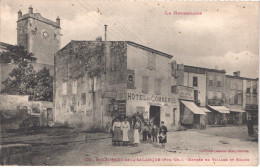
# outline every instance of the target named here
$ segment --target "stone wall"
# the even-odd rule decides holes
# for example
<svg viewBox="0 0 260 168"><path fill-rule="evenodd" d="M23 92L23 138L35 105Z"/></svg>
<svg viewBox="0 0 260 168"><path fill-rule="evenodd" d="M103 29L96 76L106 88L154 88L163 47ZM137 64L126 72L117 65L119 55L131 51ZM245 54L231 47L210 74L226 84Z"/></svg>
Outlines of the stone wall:
<svg viewBox="0 0 260 168"><path fill-rule="evenodd" d="M29 115L38 115L40 119L40 126L45 126L49 125L50 126L54 125L53 120L53 102L37 101L28 101L28 95L0 95L0 112L5 114L4 115L8 118L16 117L14 118L16 119L8 121L5 123L1 123L1 127L7 129L17 129L19 128L19 124ZM23 112L23 110L26 110L26 114L17 114Z"/></svg>
<svg viewBox="0 0 260 168"><path fill-rule="evenodd" d="M55 85L55 122L63 124L67 124L73 127L77 127L89 129L100 129L105 127L109 121L111 123L111 111L108 110L112 100L113 99L117 99L116 95L111 97L111 93L126 89L125 79L126 75L126 46L124 42L112 42L90 41L72 41L55 55L55 61L56 70Z"/></svg>

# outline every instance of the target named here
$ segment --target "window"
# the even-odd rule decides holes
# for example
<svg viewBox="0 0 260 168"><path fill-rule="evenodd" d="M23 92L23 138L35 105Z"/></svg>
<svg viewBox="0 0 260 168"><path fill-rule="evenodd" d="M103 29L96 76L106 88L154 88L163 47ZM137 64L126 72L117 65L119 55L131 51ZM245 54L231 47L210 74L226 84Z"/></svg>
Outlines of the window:
<svg viewBox="0 0 260 168"><path fill-rule="evenodd" d="M221 81L217 81L217 87L221 87Z"/></svg>
<svg viewBox="0 0 260 168"><path fill-rule="evenodd" d="M242 92L243 88L243 83L242 82L238 82L238 90L241 90Z"/></svg>
<svg viewBox="0 0 260 168"><path fill-rule="evenodd" d="M161 95L161 79L155 79L155 94L159 95L160 93Z"/></svg>
<svg viewBox="0 0 260 168"><path fill-rule="evenodd" d="M94 83L93 78L89 78L88 83L89 92L92 92L93 90L93 85Z"/></svg>
<svg viewBox="0 0 260 168"><path fill-rule="evenodd" d="M238 90L238 86L237 82L234 82L234 89L237 90Z"/></svg>
<svg viewBox="0 0 260 168"><path fill-rule="evenodd" d="M177 86L175 85L173 86L171 86L171 93L173 93L177 94Z"/></svg>
<svg viewBox="0 0 260 168"><path fill-rule="evenodd" d="M246 86L247 90L246 88L246 93L251 93L251 82L249 81L247 81Z"/></svg>
<svg viewBox="0 0 260 168"><path fill-rule="evenodd" d="M213 96L213 91L209 90L208 93L208 99L213 99L214 95Z"/></svg>
<svg viewBox="0 0 260 168"><path fill-rule="evenodd" d="M256 105L257 103L258 105L257 100L257 96L253 96L252 100L252 104Z"/></svg>
<svg viewBox="0 0 260 168"><path fill-rule="evenodd" d="M67 95L67 82L63 82L62 86L63 94L63 95Z"/></svg>
<svg viewBox="0 0 260 168"><path fill-rule="evenodd" d="M230 104L234 104L235 102L234 98L235 100L235 94L234 90L231 90L230 94L229 101Z"/></svg>
<svg viewBox="0 0 260 168"><path fill-rule="evenodd" d="M221 87L221 85L222 81L221 76L217 76L217 87Z"/></svg>
<svg viewBox="0 0 260 168"><path fill-rule="evenodd" d="M56 40L56 36L58 35L54 34L54 40Z"/></svg>
<svg viewBox="0 0 260 168"><path fill-rule="evenodd" d="M156 58L155 54L151 53L149 53L148 58L148 63L147 68L151 70L155 70L156 64Z"/></svg>
<svg viewBox="0 0 260 168"><path fill-rule="evenodd" d="M143 76L142 79L142 93L146 93L146 95L149 91L149 78L145 76Z"/></svg>
<svg viewBox="0 0 260 168"><path fill-rule="evenodd" d="M247 96L246 99L246 104L251 104L251 96Z"/></svg>
<svg viewBox="0 0 260 168"><path fill-rule="evenodd" d="M257 83L253 83L253 94L257 94Z"/></svg>
<svg viewBox="0 0 260 168"><path fill-rule="evenodd" d="M194 90L194 100L197 101L198 101L198 90Z"/></svg>
<svg viewBox="0 0 260 168"><path fill-rule="evenodd" d="M196 87L198 86L198 78L197 77L193 77L193 86Z"/></svg>
<svg viewBox="0 0 260 168"><path fill-rule="evenodd" d="M234 100L234 104L238 104L238 95L235 95Z"/></svg>
<svg viewBox="0 0 260 168"><path fill-rule="evenodd" d="M218 99L222 99L222 92L221 91L217 91L217 97Z"/></svg>
<svg viewBox="0 0 260 168"><path fill-rule="evenodd" d="M236 104L242 105L243 96L242 91L237 94L238 96L238 103Z"/></svg>
<svg viewBox="0 0 260 168"><path fill-rule="evenodd" d="M209 76L209 86L213 86L213 76Z"/></svg>
<svg viewBox="0 0 260 168"><path fill-rule="evenodd" d="M72 84L72 94L77 94L77 81L73 81Z"/></svg>
<svg viewBox="0 0 260 168"><path fill-rule="evenodd" d="M94 77L94 82L93 80L94 84L93 86L94 86L93 90L96 91L97 89L97 77Z"/></svg>
<svg viewBox="0 0 260 168"><path fill-rule="evenodd" d="M81 93L81 105L86 105L86 93Z"/></svg>

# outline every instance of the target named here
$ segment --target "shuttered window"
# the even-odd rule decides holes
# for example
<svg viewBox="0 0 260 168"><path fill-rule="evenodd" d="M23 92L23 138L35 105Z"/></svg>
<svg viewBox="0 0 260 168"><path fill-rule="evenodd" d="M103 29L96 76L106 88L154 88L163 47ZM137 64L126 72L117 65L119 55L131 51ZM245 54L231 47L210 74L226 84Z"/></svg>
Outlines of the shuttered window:
<svg viewBox="0 0 260 168"><path fill-rule="evenodd" d="M67 82L63 82L62 87L62 91L63 95L67 95Z"/></svg>
<svg viewBox="0 0 260 168"><path fill-rule="evenodd" d="M149 53L148 58L148 63L147 68L151 70L155 70L156 66L156 58L155 54L151 53Z"/></svg>
<svg viewBox="0 0 260 168"><path fill-rule="evenodd" d="M72 94L77 94L77 81L73 81L72 84Z"/></svg>
<svg viewBox="0 0 260 168"><path fill-rule="evenodd" d="M149 78L145 76L143 76L142 79L142 93L146 93L146 95L149 91Z"/></svg>
<svg viewBox="0 0 260 168"><path fill-rule="evenodd" d="M155 94L160 95L161 93L161 79L155 79Z"/></svg>

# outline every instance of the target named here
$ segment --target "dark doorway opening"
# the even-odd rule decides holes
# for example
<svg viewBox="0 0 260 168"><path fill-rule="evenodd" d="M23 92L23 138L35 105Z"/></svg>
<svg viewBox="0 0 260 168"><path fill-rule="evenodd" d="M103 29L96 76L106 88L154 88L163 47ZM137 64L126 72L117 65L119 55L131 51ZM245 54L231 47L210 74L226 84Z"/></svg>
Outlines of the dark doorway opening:
<svg viewBox="0 0 260 168"><path fill-rule="evenodd" d="M153 119L153 123L158 126L160 126L160 106L150 106L150 112L149 110L150 114L150 119Z"/></svg>

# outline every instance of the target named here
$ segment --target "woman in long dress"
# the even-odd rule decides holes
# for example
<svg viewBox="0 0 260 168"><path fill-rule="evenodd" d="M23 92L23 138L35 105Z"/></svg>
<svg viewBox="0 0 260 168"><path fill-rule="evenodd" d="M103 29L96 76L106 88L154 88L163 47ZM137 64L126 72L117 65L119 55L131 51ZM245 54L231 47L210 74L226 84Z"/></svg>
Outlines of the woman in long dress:
<svg viewBox="0 0 260 168"><path fill-rule="evenodd" d="M140 129L141 125L140 121L136 120L134 124L134 142L132 143L137 144L141 143L140 142Z"/></svg>
<svg viewBox="0 0 260 168"><path fill-rule="evenodd" d="M120 123L119 119L116 119L114 123L113 124L112 131L113 129L113 140L112 138L113 143L120 145L120 143L122 140L121 125L121 121Z"/></svg>
<svg viewBox="0 0 260 168"><path fill-rule="evenodd" d="M124 120L121 124L121 128L123 135L123 140L122 138L123 144L124 147L126 145L127 147L129 140L128 132L130 129L130 125L126 116Z"/></svg>

